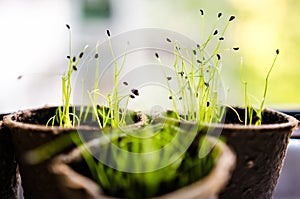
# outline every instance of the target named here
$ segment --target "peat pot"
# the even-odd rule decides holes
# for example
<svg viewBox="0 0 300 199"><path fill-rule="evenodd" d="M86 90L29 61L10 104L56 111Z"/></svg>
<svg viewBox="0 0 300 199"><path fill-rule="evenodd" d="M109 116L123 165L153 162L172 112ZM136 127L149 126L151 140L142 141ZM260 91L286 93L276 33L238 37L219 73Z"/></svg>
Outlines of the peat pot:
<svg viewBox="0 0 300 199"><path fill-rule="evenodd" d="M112 199L117 197L108 196L103 193L103 189L93 180L92 181L90 171L78 148L77 148L67 155L61 155L55 158L51 170L57 177L65 194L65 198L70 199ZM218 194L227 183L231 176L235 163L236 158L234 154L228 146L222 142L210 136L209 141L210 144L216 144L214 148L220 151L219 155L215 158L215 163L209 173L209 174L195 182L182 188L154 197L157 199L172 199L176 198L193 199L217 199ZM88 145L90 148L98 146L99 140L92 140Z"/></svg>
<svg viewBox="0 0 300 199"><path fill-rule="evenodd" d="M79 131L84 134L90 135L92 137L99 129L96 123L83 124L77 127L70 127L70 128L55 126L45 126L49 119L55 115L57 107L45 107L39 109L20 111L4 117L4 124L11 130L12 139L17 161L18 161L24 195L26 199L54 199L64 198L59 188L54 179L54 175L48 171L48 166L51 161L52 154L63 153L67 152L76 146L71 139L69 135L74 133L75 135ZM29 163L27 157L29 151L36 149L55 140L53 147L49 147L49 151L42 151L41 154L43 161L37 164ZM79 106L75 109L79 111Z"/></svg>
<svg viewBox="0 0 300 199"><path fill-rule="evenodd" d="M231 199L235 198L252 199L268 199L272 198L273 192L276 185L282 167L290 137L293 130L297 127L298 121L294 118L285 114L273 110L265 109L263 112L263 118L262 125L256 126L255 125L245 126L239 121L236 113L229 108L226 112L226 118L224 124L209 124L210 129L214 129L211 134L219 135L220 132L222 137L224 137L227 143L237 155L237 165L234 171L231 179L225 189L221 192L220 197L222 199ZM244 118L244 109L239 108L235 108L241 117L242 121ZM253 118L254 122L256 118Z"/></svg>
<svg viewBox="0 0 300 199"><path fill-rule="evenodd" d="M17 163L15 159L14 151L10 133L8 128L3 125L3 121L2 121L4 114L2 116L0 113L0 198L3 199L15 199L18 197L18 193L19 177L17 167Z"/></svg>

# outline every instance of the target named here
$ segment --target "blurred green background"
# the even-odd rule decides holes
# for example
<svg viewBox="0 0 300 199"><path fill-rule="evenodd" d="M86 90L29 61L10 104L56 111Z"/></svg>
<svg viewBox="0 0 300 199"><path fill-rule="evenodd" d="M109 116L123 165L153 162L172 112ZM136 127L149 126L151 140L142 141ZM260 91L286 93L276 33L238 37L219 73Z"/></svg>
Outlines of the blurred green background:
<svg viewBox="0 0 300 199"><path fill-rule="evenodd" d="M72 24L74 47L77 52L86 44L93 46L98 40L103 41L106 37L105 33L106 29L110 29L113 36L134 29L152 27L169 29L184 34L197 42L202 39L200 9L205 10L206 27L208 31L216 19L218 12L222 12L225 22L230 15L235 15L236 19L226 33L224 47L240 46L239 52L226 52L222 55L224 84L229 89L228 104L243 105L243 90L239 75L241 56L244 61L244 73L249 85L249 92L260 100L263 93L264 79L274 58L276 49L280 48L280 54L270 78L270 83L266 102L267 106L284 109L300 109L300 93L297 86L300 82L300 68L297 62L299 58L298 53L300 46L300 26L298 25L300 2L295 0L266 0L262 1L254 0L186 0L71 0L25 0L1 0L0 5L0 46L1 66L0 83L7 86L1 88L0 112L5 112L48 104L60 104L60 75L65 70L66 64L65 57L68 53L68 41L65 23ZM18 78L21 74L22 78Z"/></svg>
<svg viewBox="0 0 300 199"><path fill-rule="evenodd" d="M266 102L268 106L279 108L299 108L300 96L297 86L300 82L300 68L298 65L300 42L300 28L298 20L300 16L300 2L291 0L267 0L261 1L255 0L251 1L241 0L207 1L191 0L183 2L178 0L173 1L169 0L162 4L161 1L154 1L161 11L156 12L159 16L155 15L152 19L160 24L162 28L165 25L169 28L177 30L187 35L196 40L200 38L200 19L198 11L200 8L204 10L208 21L215 21L217 12L223 12L225 17L232 14L237 17L227 33L225 47L236 46L240 46L240 50L237 54L229 52L224 54L223 64L224 86L230 89L228 101L231 104L243 104L243 89L239 78L240 64L240 59L243 58L244 62L244 74L249 86L249 92L260 100L262 96L266 74L274 59L276 48L280 49L280 54L278 58L274 69L270 77L270 83ZM209 23L205 26L209 28ZM252 103L256 104L255 99Z"/></svg>

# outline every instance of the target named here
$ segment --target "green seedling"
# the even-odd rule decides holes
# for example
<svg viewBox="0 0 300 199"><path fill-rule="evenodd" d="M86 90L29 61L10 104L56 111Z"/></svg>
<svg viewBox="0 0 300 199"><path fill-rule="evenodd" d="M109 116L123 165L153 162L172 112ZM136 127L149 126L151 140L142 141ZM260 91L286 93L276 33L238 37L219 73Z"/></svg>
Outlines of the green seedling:
<svg viewBox="0 0 300 199"><path fill-rule="evenodd" d="M177 118L190 121L197 121L200 125L204 123L219 123L224 118L225 108L226 107L234 111L237 115L239 121L241 121L241 117L238 113L232 106L224 104L220 104L220 95L218 86L221 80L221 67L220 63L221 57L221 53L229 49L221 49L221 44L224 39L225 33L230 24L235 18L235 16L230 16L227 21L225 27L219 32L217 28L223 13L218 13L217 19L206 40L192 49L187 49L177 41L174 41L170 38L166 38L166 41L172 44L174 48L175 61L173 67L175 73L175 77L167 76L165 74L170 94L169 99L172 100L173 108L177 115ZM279 50L276 50L276 56L266 77L264 91L262 99L260 102L259 108L255 108L249 103L248 84L243 78L241 69L240 78L244 88L244 106L245 112L244 125L252 125L255 118L255 125L260 125L263 119L262 114L267 93L269 76L275 64ZM212 54L206 56L205 52L208 46L216 37L218 39L217 44ZM205 32L204 10L200 10L202 21L202 36ZM170 81L176 81L178 90L174 92L171 87ZM154 55L162 66L163 64L158 53ZM232 50L237 51L240 47L233 47ZM182 110L178 110L181 104Z"/></svg>
<svg viewBox="0 0 300 199"><path fill-rule="evenodd" d="M197 152L194 154L185 152L181 154L182 140L176 140L176 144L174 150L164 150L165 145L176 138L176 134L180 132L189 135L189 132L179 128L178 123L166 122L160 130L156 130L153 126L140 129L133 133L152 135L146 140L128 136L118 129L103 129L106 139L101 138L92 142L100 142L95 145L102 156L98 157L92 156L89 147L82 144L78 138L74 140L80 147L81 153L94 180L101 185L102 189L106 195L110 196L135 199L152 197L167 193L188 185L204 177L211 171L220 152L217 147L213 148L208 155L203 158L198 157ZM146 154L155 151L161 151L150 158L132 157L127 152L138 154ZM204 138L200 138L199 147L211 149L211 143ZM123 168L131 170L142 170L140 169L150 170L147 172L125 172ZM157 166L163 161L171 162L161 169ZM114 162L114 168L106 165L110 162ZM117 147L121 151L115 151L113 147ZM172 161L172 157L178 157ZM97 161L98 158L103 161Z"/></svg>
<svg viewBox="0 0 300 199"><path fill-rule="evenodd" d="M207 175L211 170L219 154L219 150L211 146L205 138L197 139L193 138L193 145L184 150L182 140L177 138L178 133L183 133L188 138L193 131L180 128L181 120L192 121L200 126L204 123L220 123L224 117L226 105L220 104L219 90L221 66L221 53L229 49L221 49L221 45L228 27L235 17L231 16L227 19L225 27L220 32L217 28L223 13L218 13L217 20L209 34L206 40L197 45L193 49L189 49L171 38L165 39L173 47L175 60L173 66L174 76L165 76L170 93L169 98L173 105L173 110L165 113L163 123L150 117L147 118L152 120L139 127L126 129L126 125L131 124L128 120L128 115L131 117L127 108L129 101L139 96L139 91L133 87L128 95L120 95L120 75L125 63L126 53L124 54L121 66L117 63L110 39L111 35L108 29L107 33L109 46L113 61L114 82L112 91L107 94L100 93L99 77L99 56L98 43L93 59L96 59L95 83L92 90L87 91L92 105L88 107L86 113L93 112L93 117L97 122L103 135L99 139L98 148L104 161L97 161L87 146L74 134L70 135L73 142L78 146L94 180L101 186L105 194L116 197L137 198L154 197L180 188L188 185ZM58 109L56 116L50 119L48 123L58 120L60 125L68 127L79 123L83 116L83 110L77 117L74 111L70 113L71 77L84 53L86 47L78 57L73 57L71 43L71 29L67 25L70 35L70 50L68 70L62 78L63 107ZM244 87L245 103L245 125L251 124L254 113L259 120L255 122L258 126L262 121L262 114L268 87L268 80L279 53L277 49L275 59L266 77L264 93L259 109L254 109L249 104L247 86L247 82L243 80L242 72L240 77ZM149 158L132 158L127 152L138 154L148 154L156 151L160 151ZM218 41L211 55L204 54L206 50L216 37ZM199 148L213 148L205 158L199 158ZM163 149L171 142L176 142L172 151ZM200 10L202 21L202 34L205 30L204 19L204 11ZM100 97L105 100L107 106L99 106L98 101ZM162 66L163 64L159 54L155 52L155 57ZM161 162L167 162L171 161L166 167L158 168ZM171 81L175 81L178 89L174 91L171 85ZM144 170L149 172L125 172L126 169L139 171ZM128 82L123 82L123 86L129 86ZM232 107L227 106L235 111L240 121L238 113ZM230 50L240 50L237 46ZM108 163L113 163L114 167L110 167ZM113 148L122 149L114 152ZM63 138L60 142L66 142ZM125 105L121 106L124 101Z"/></svg>
<svg viewBox="0 0 300 199"><path fill-rule="evenodd" d="M214 149L204 158L199 158L197 154L197 149L195 154L185 153L181 154L182 148L182 140L176 140L177 133L185 133L187 136L191 134L179 127L178 120L170 120L166 119L163 123L155 122L150 125L147 123L139 128L126 130L124 135L124 128L117 128L127 125L127 109L128 101L139 96L139 91L136 89L131 89L131 93L123 96L119 94L119 79L120 73L124 65L125 53L121 66L117 65L110 40L110 32L108 32L110 50L112 54L114 67L114 87L112 91L105 95L100 92L97 76L96 75L94 89L87 92L92 103L92 110L101 130L105 134L106 139L100 137L101 143L99 146L99 151L106 155L106 160L115 161L116 168L111 168L102 162L98 162L88 149L77 136L70 134L73 142L78 145L84 159L95 181L99 183L106 194L119 197L136 198L150 197L162 194L182 187L192 183L205 176L211 171L216 159L219 154L218 149ZM111 150L113 146L117 146L120 150L139 154L152 153L150 152L161 150L161 152L148 159L131 158L124 153L115 153ZM151 172L140 173L122 172L122 169L129 168L142 169L143 166L145 170L150 170ZM169 151L163 148L175 139L175 149ZM157 166L162 162L167 162L173 159L172 163L163 168L156 170ZM107 106L99 106L97 102L99 98L103 98L106 102ZM169 118L177 118L176 112L167 112L166 116ZM95 60L99 58L99 53L96 46ZM198 144L200 148L205 141L201 139ZM120 107L123 99L125 102L125 107ZM123 82L123 85L129 86L128 82ZM140 139L139 136L146 137L148 139ZM162 184L166 189L161 189Z"/></svg>
<svg viewBox="0 0 300 199"><path fill-rule="evenodd" d="M172 41L171 37L165 40L174 46L174 51L175 61L173 67L175 74L174 78L170 76L166 78L170 93L169 99L172 100L173 108L177 115L178 119L182 119L190 121L195 121L200 124L207 123L221 122L225 110L224 106L220 106L220 97L218 93L219 85L221 80L220 75L221 67L220 63L221 57L221 53L229 49L221 49L221 44L224 39L225 33L229 25L235 18L234 16L230 16L226 23L225 27L219 32L217 28L222 16L222 13L218 13L217 20L205 41L201 44L197 44L194 49L187 49L177 41ZM213 53L207 56L205 53L207 47L214 38L219 39ZM176 81L178 90L174 92L170 85L169 81ZM202 21L202 33L204 36L204 11L200 10ZM161 65L163 65L158 53L155 53L155 56ZM182 106L182 110L179 110L178 106ZM232 50L237 50L240 48L236 47Z"/></svg>
<svg viewBox="0 0 300 199"><path fill-rule="evenodd" d="M49 120L46 125L50 124L54 125L55 121L58 121L59 125L59 126L70 127L75 126L77 121L78 125L80 123L80 119L75 115L75 110L72 112L70 112L71 108L71 106L70 102L72 90L71 83L71 78L74 71L77 71L78 64L79 64L88 46L85 46L78 56L78 57L74 56L72 49L72 34L70 26L67 24L66 26L69 32L69 56L68 54L67 58L69 61L67 70L62 77L62 107L58 107L57 112L56 110L56 115L49 119Z"/></svg>
<svg viewBox="0 0 300 199"><path fill-rule="evenodd" d="M254 123L253 118L256 117L255 125L261 125L263 121L263 111L267 94L269 83L269 78L272 71L276 62L277 58L279 54L279 49L277 49L276 52L276 54L271 66L269 69L265 79L265 83L264 88L263 95L258 108L253 107L249 101L248 82L244 80L242 72L243 65L243 61L241 61L240 79L243 85L244 89L244 103L245 111L244 118L245 116L244 123L246 125L251 125Z"/></svg>
<svg viewBox="0 0 300 199"><path fill-rule="evenodd" d="M98 65L96 67L96 72L95 85L93 90L88 92L89 97L92 104L94 114L100 128L104 128L108 126L114 128L121 127L126 125L126 120L127 108L129 100L139 96L139 91L136 89L131 89L131 94L121 96L119 93L119 83L120 85L119 78L120 74L124 66L126 57L126 49L122 62L120 66L118 66L114 53L110 39L111 35L109 30L107 30L107 33L110 51L113 59L114 81L112 91L105 95L100 92L98 86ZM105 111L106 108L104 106L99 108L97 104L99 97L103 98L107 104L108 111ZM97 47L96 52L95 58L98 59L99 52ZM128 82L123 82L124 86L128 86ZM122 108L121 103L125 100L125 104ZM98 64L98 60L97 60L96 64Z"/></svg>

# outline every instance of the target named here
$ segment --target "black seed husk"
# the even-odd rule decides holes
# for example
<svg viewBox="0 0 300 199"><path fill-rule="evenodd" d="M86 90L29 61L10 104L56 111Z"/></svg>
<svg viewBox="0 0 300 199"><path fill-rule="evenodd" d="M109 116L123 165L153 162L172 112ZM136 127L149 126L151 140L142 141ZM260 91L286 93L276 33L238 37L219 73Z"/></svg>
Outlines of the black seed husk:
<svg viewBox="0 0 300 199"><path fill-rule="evenodd" d="M69 30L70 29L70 25L68 24L66 24L66 26Z"/></svg>
<svg viewBox="0 0 300 199"><path fill-rule="evenodd" d="M135 99L135 96L131 94L128 96L133 99L134 97Z"/></svg>
<svg viewBox="0 0 300 199"><path fill-rule="evenodd" d="M73 67L74 71L77 71L77 68L74 64Z"/></svg>
<svg viewBox="0 0 300 199"><path fill-rule="evenodd" d="M217 35L218 34L218 30L215 30L213 34L213 35Z"/></svg>
<svg viewBox="0 0 300 199"><path fill-rule="evenodd" d="M95 55L95 59L96 59L100 56L99 55L97 52Z"/></svg>
<svg viewBox="0 0 300 199"><path fill-rule="evenodd" d="M239 51L239 47L233 47L233 50L237 51L238 49Z"/></svg>
<svg viewBox="0 0 300 199"><path fill-rule="evenodd" d="M219 54L216 55L219 61L221 58L220 54Z"/></svg>
<svg viewBox="0 0 300 199"><path fill-rule="evenodd" d="M112 36L111 35L109 30L107 28L106 32L108 37Z"/></svg>
<svg viewBox="0 0 300 199"><path fill-rule="evenodd" d="M170 101L172 98L172 96L169 96Z"/></svg>
<svg viewBox="0 0 300 199"><path fill-rule="evenodd" d="M233 21L235 18L235 16L231 16L229 19L229 21Z"/></svg>
<svg viewBox="0 0 300 199"><path fill-rule="evenodd" d="M74 56L72 60L74 63L76 61L76 57Z"/></svg>
<svg viewBox="0 0 300 199"><path fill-rule="evenodd" d="M139 91L136 89L132 89L131 91L134 95L139 96Z"/></svg>
<svg viewBox="0 0 300 199"><path fill-rule="evenodd" d="M220 37L219 40L224 40L224 37Z"/></svg>
<svg viewBox="0 0 300 199"><path fill-rule="evenodd" d="M168 38L166 38L167 43L168 42L170 42L172 41Z"/></svg>
<svg viewBox="0 0 300 199"><path fill-rule="evenodd" d="M201 9L200 8L200 12L202 16L204 15L204 11Z"/></svg>
<svg viewBox="0 0 300 199"><path fill-rule="evenodd" d="M171 77L167 77L167 80L171 80L173 78Z"/></svg>
<svg viewBox="0 0 300 199"><path fill-rule="evenodd" d="M218 13L218 17L219 19L222 15L222 13Z"/></svg>
<svg viewBox="0 0 300 199"><path fill-rule="evenodd" d="M208 108L210 106L210 102L208 100L206 105L207 105Z"/></svg>
<svg viewBox="0 0 300 199"><path fill-rule="evenodd" d="M277 56L279 53L279 49L277 49L276 52Z"/></svg>
<svg viewBox="0 0 300 199"><path fill-rule="evenodd" d="M155 53L156 58L160 58L159 57L158 53Z"/></svg>
<svg viewBox="0 0 300 199"><path fill-rule="evenodd" d="M194 51L193 49L193 54L196 55L197 54L195 49Z"/></svg>
<svg viewBox="0 0 300 199"><path fill-rule="evenodd" d="M178 52L179 50L180 52L181 48L177 46L175 47Z"/></svg>
<svg viewBox="0 0 300 199"><path fill-rule="evenodd" d="M128 82L124 82L122 83L126 86L128 86Z"/></svg>
<svg viewBox="0 0 300 199"><path fill-rule="evenodd" d="M85 54L83 53L85 52L81 52L79 55L80 60L83 56Z"/></svg>

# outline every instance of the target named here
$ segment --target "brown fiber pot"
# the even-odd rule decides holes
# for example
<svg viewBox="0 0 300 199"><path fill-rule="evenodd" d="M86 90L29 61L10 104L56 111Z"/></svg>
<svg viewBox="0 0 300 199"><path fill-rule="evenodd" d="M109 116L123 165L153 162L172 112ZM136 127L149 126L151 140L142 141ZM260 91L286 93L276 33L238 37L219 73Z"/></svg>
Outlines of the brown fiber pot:
<svg viewBox="0 0 300 199"><path fill-rule="evenodd" d="M272 198L273 192L276 185L282 167L290 137L293 129L297 128L298 120L285 114L272 110L264 110L263 115L263 123L259 126L244 126L238 121L236 113L235 113L229 109L226 115L225 124L210 124L209 127L214 129L212 133L221 132L221 136L225 138L228 145L234 150L237 155L237 165L235 170L229 183L220 195L220 199L231 199L235 198L252 199L268 199ZM236 108L240 116L244 116L244 109Z"/></svg>
<svg viewBox="0 0 300 199"><path fill-rule="evenodd" d="M219 142L214 138L210 137L210 141L217 143L215 147L219 148L221 152L216 161L214 166L209 174L203 178L187 186L172 192L160 196L154 197L157 199L172 199L176 198L193 199L215 199L220 191L227 183L231 176L236 160L234 153L230 150L228 146L221 142ZM81 169L81 173L74 169L69 165L75 162L77 166L82 164L82 168L85 163L81 156L80 150L77 148L67 155L60 155L53 161L52 172L56 174L58 179L61 183L61 187L66 195L65 198L70 199L112 199L115 197L110 197L103 194L101 188L95 182L85 175L82 174L88 172Z"/></svg>
<svg viewBox="0 0 300 199"><path fill-rule="evenodd" d="M8 128L3 125L3 121L2 120L4 115L0 115L0 198L3 199L16 199L18 196L19 174L18 175L17 163L15 159L15 156L12 142L10 133Z"/></svg>
<svg viewBox="0 0 300 199"><path fill-rule="evenodd" d="M57 199L64 198L59 188L54 179L54 175L48 171L48 166L51 160L50 156L49 158L41 163L33 165L28 163L25 157L28 152L54 140L62 138L69 138L64 141L65 146L63 150L58 152L65 153L75 147L68 135L75 133L79 132L93 136L100 128L96 125L84 125L74 128L68 128L55 126L53 127L46 127L46 124L50 117L54 116L57 107L45 107L40 109L28 110L22 111L9 115L4 118L4 123L10 130L12 135L12 139L19 167L24 193L24 197L30 199Z"/></svg>

